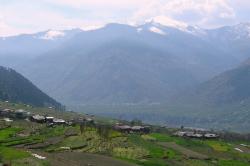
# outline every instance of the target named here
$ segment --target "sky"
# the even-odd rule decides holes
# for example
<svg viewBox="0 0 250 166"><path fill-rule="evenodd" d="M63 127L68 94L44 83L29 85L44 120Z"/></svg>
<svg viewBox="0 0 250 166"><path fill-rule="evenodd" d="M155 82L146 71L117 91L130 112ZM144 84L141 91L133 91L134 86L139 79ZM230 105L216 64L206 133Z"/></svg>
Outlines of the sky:
<svg viewBox="0 0 250 166"><path fill-rule="evenodd" d="M219 27L227 25L232 25L244 22L250 22L250 0L0 0L0 36L7 36L25 33L32 33L51 29L55 29L59 30L77 28L86 29L92 29L100 27L108 23L120 23L134 25L143 24L145 21L157 18L167 21L199 26L207 29Z"/></svg>

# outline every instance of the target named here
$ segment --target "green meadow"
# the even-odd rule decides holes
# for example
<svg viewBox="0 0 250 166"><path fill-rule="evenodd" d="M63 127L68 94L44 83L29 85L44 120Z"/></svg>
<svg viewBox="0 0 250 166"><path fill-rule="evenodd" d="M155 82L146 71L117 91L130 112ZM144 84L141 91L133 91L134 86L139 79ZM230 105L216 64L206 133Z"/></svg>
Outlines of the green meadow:
<svg viewBox="0 0 250 166"><path fill-rule="evenodd" d="M129 134L116 131L109 127L101 129L92 125L86 126L82 129L79 125L71 126L62 126L48 127L44 124L40 124L23 120L16 120L11 123L1 123L0 134L0 162L18 166L27 165L41 166L58 165L82 165L91 163L94 165L108 165L131 166L135 165L148 166L181 166L185 165L190 166L246 166L250 165L250 142L243 140L228 141L221 138L217 139L196 139L177 137L172 134L176 129L169 129L156 126L152 126L152 132L148 134ZM111 126L118 121L96 117L95 122L102 126ZM75 117L76 113L65 113L61 112L56 115L62 117ZM41 159L35 157L31 154L38 154L47 158ZM75 134L70 135L66 135L67 132ZM44 109L34 108L35 111ZM49 112L45 108L45 113ZM99 158L97 161L93 158ZM55 115L52 110L53 117ZM18 106L14 105L15 109ZM237 148L243 151L236 150ZM245 146L242 146L243 142Z"/></svg>

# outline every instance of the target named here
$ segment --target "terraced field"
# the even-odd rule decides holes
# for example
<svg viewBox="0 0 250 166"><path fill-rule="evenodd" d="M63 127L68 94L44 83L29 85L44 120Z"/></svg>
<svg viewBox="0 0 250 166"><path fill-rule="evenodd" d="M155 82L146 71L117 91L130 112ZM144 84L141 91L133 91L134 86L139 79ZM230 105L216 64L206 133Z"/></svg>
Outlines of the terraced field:
<svg viewBox="0 0 250 166"><path fill-rule="evenodd" d="M205 140L199 139L190 139L172 136L170 129L162 129L149 134L127 134L116 131L111 128L103 133L96 126L86 126L83 131L79 125L73 126L62 126L48 127L44 124L40 124L24 120L16 120L8 123L1 121L0 130L0 162L10 164L16 166L24 166L28 165L35 166L73 166L77 165L90 166L132 166L136 165L147 166L233 166L250 166L250 142L243 141L231 142L220 139ZM111 124L109 120L102 120L96 122L102 124ZM67 112L67 116L74 116L69 114Z"/></svg>
<svg viewBox="0 0 250 166"><path fill-rule="evenodd" d="M185 156L190 159L208 160L209 158L209 157L205 155L191 150L186 148L179 145L174 142L160 142L159 144L168 149L169 148L173 149L179 152Z"/></svg>
<svg viewBox="0 0 250 166"><path fill-rule="evenodd" d="M129 163L125 161L118 160L111 157L100 155L88 153L74 152L66 152L50 153L40 152L36 152L36 154L40 154L41 156L45 156L50 164L52 165L65 166L87 166L91 165L96 166L96 165L105 166L111 166L109 165L116 166L135 166L135 164Z"/></svg>

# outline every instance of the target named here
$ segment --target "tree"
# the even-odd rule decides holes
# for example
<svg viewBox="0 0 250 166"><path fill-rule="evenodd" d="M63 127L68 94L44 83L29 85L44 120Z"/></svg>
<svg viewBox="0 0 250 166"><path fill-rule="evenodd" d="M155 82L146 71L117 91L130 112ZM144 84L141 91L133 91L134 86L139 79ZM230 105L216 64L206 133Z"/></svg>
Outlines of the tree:
<svg viewBox="0 0 250 166"><path fill-rule="evenodd" d="M3 158L0 154L0 166L2 162L3 160Z"/></svg>
<svg viewBox="0 0 250 166"><path fill-rule="evenodd" d="M133 119L130 123L132 126L137 125L142 125L142 121L138 119Z"/></svg>
<svg viewBox="0 0 250 166"><path fill-rule="evenodd" d="M84 132L86 127L86 123L84 122L83 121L80 125L80 131L82 135L83 133Z"/></svg>
<svg viewBox="0 0 250 166"><path fill-rule="evenodd" d="M97 132L101 138L105 139L103 140L108 140L110 137L109 138L110 134L111 130L112 130L110 126L108 125L98 125L97 128Z"/></svg>

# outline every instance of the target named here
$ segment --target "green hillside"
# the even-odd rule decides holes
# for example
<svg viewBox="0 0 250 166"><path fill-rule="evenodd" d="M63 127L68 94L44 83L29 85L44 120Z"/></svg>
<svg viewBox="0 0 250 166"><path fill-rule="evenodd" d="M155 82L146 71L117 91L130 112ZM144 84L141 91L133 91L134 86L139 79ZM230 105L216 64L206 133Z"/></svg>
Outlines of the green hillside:
<svg viewBox="0 0 250 166"><path fill-rule="evenodd" d="M250 65L248 61L243 64L237 68L230 70L219 75L201 85L195 93L197 94L195 94L197 98L201 98L210 103L223 105L224 104L238 103L238 104L246 102L248 102L250 98Z"/></svg>
<svg viewBox="0 0 250 166"><path fill-rule="evenodd" d="M37 106L51 106L60 107L61 105L56 101L44 93L40 90L28 80L18 73L10 68L0 67L0 100L18 103L22 103Z"/></svg>
<svg viewBox="0 0 250 166"><path fill-rule="evenodd" d="M0 163L10 163L15 166L33 165L44 166L69 166L82 165L105 166L173 166L231 166L248 166L250 161L250 144L249 135L243 135L232 133L219 133L221 138L213 139L198 139L173 136L178 129L155 126L151 126L151 132L147 134L145 133L125 133L114 130L112 127L118 120L106 119L98 117L93 117L95 125L89 124L82 127L79 125L70 126L66 125L59 125L52 127L39 123L18 119L11 122L4 122L0 117ZM57 111L53 109L43 108L31 108L24 105L16 104L0 103L1 107L15 110L21 108L27 110L33 113L45 114L59 118L70 119L73 117L82 117L87 115L70 112ZM122 123L130 123L124 121Z"/></svg>

